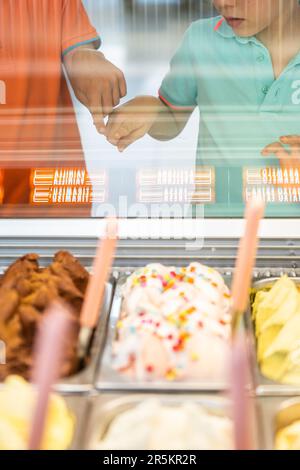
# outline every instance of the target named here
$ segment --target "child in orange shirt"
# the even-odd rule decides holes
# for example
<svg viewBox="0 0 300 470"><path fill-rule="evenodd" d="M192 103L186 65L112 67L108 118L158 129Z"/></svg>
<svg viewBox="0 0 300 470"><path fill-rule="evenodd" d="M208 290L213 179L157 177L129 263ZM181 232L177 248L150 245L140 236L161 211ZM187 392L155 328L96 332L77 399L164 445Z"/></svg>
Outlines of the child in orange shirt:
<svg viewBox="0 0 300 470"><path fill-rule="evenodd" d="M122 72L105 58L103 54L97 50L100 45L99 35L89 20L81 0L12 0L0 2L0 81L5 84L5 98L0 105L0 167L13 165L17 168L5 170L4 202L8 204L13 203L28 203L29 195L29 172L17 167L26 164L26 156L30 156L32 164L37 163L42 166L62 164L73 166L85 166L79 132L71 99L63 71L63 64L76 96L91 112L95 126L101 134L105 132L104 117L112 111L126 93L126 83Z"/></svg>

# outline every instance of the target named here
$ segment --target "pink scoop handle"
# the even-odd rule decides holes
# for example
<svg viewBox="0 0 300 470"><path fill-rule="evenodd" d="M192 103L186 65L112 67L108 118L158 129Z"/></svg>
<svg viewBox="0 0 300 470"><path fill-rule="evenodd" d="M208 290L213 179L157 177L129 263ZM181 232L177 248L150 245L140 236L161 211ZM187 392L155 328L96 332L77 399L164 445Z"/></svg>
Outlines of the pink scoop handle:
<svg viewBox="0 0 300 470"><path fill-rule="evenodd" d="M99 318L99 314L102 303L105 288L105 284L108 278L111 267L114 259L117 241L117 219L108 219L106 233L101 241L100 239L99 241L93 266L93 273L90 277L81 314L81 326L83 327L94 328L97 324Z"/></svg>
<svg viewBox="0 0 300 470"><path fill-rule="evenodd" d="M247 307L249 296L249 291L251 284L253 267L255 263L257 250L259 225L264 213L264 204L261 200L253 199L248 202L245 215L246 225L244 237L241 239L238 251L236 264L232 287L233 311L240 312L244 312Z"/></svg>
<svg viewBox="0 0 300 470"><path fill-rule="evenodd" d="M249 376L249 371L248 367L247 354L243 336L239 333L235 338L232 344L231 369L231 395L233 406L234 435L235 449L238 450L249 450L253 449L252 434L252 406L246 389Z"/></svg>
<svg viewBox="0 0 300 470"><path fill-rule="evenodd" d="M29 450L36 450L40 449L44 432L48 406L49 396L51 392L52 385L56 382L59 376L60 368L63 357L63 348L66 336L69 334L71 327L70 312L60 304L54 303L48 310L43 319L36 340L34 352L34 367L32 376L34 385L36 386L37 397L33 415L32 424L29 441Z"/></svg>

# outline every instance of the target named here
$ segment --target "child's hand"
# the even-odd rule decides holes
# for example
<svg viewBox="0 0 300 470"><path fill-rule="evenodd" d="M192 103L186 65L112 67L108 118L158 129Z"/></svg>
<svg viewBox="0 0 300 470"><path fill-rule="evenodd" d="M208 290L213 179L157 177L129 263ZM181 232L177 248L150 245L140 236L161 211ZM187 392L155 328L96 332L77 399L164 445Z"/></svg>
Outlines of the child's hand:
<svg viewBox="0 0 300 470"><path fill-rule="evenodd" d="M104 118L112 112L113 108L120 103L120 99L126 95L126 82L123 74L119 69L106 59L101 52L83 46L66 55L64 62L75 94L79 101L88 108L92 115L95 126L100 133L105 134L106 130Z"/></svg>
<svg viewBox="0 0 300 470"><path fill-rule="evenodd" d="M269 156L273 154L277 156L280 160L280 164L283 169L300 168L300 136L292 135L288 136L280 137L280 142L275 142L265 147L262 152L262 156ZM288 151L284 145L290 145L290 151Z"/></svg>
<svg viewBox="0 0 300 470"><path fill-rule="evenodd" d="M130 145L147 134L153 125L157 118L161 107L161 103L159 99L149 96L142 96L134 99L116 109L109 117L106 130L106 136L108 141L113 145L117 146L119 151L122 152Z"/></svg>

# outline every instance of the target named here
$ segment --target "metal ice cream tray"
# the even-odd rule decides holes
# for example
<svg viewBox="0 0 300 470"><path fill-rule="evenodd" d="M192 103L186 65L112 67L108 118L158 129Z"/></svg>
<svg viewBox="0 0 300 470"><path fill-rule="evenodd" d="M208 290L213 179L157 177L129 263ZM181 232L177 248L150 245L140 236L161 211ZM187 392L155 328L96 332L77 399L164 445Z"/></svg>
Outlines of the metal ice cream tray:
<svg viewBox="0 0 300 470"><path fill-rule="evenodd" d="M300 398L298 397L291 398L275 397L261 397L256 400L261 414L261 433L263 436L261 448L265 450L275 450L275 445L276 433L282 429L290 425L294 422L300 420Z"/></svg>
<svg viewBox="0 0 300 470"><path fill-rule="evenodd" d="M135 407L145 401L153 399L158 400L162 405L169 406L179 406L185 403L193 403L203 408L210 413L219 416L230 416L231 411L230 407L230 403L228 399L217 394L196 396L193 394L184 394L183 393L170 395L164 394L132 394L128 395L108 394L102 394L98 396L91 397L89 401L85 423L86 429L83 439L82 445L84 449L96 449L101 440L104 438L113 420L121 413ZM258 411L255 404L254 408L253 425L252 429L254 446L258 448L261 439L258 424Z"/></svg>
<svg viewBox="0 0 300 470"><path fill-rule="evenodd" d="M221 381L206 382L199 380L175 380L171 381L163 380L153 380L145 381L134 379L130 379L124 376L113 368L112 362L113 354L113 346L117 333L117 324L120 318L122 303L122 288L128 276L132 271L128 271L120 274L119 278L116 283L110 316L108 324L108 330L107 335L103 349L103 353L96 377L95 386L97 390L109 392L110 391L145 392L170 392L206 392L217 392L228 389L228 383ZM231 272L219 270L223 276L225 282L230 283Z"/></svg>
<svg viewBox="0 0 300 470"><path fill-rule="evenodd" d="M300 395L300 386L294 385L284 384L270 380L261 373L257 358L257 348L255 332L255 326L251 316L251 305L245 317L245 321L248 341L248 347L250 363L253 376L253 381L256 388L256 392L258 395L281 396L293 396ZM271 277L266 279L262 279L253 283L253 294L260 290L271 288L280 277ZM293 277L292 279L296 284L300 285L300 277Z"/></svg>
<svg viewBox="0 0 300 470"><path fill-rule="evenodd" d="M78 372L68 377L62 378L54 387L55 391L63 393L81 394L90 392L94 388L95 375L100 358L101 348L103 342L110 310L112 300L114 285L114 279L112 278L106 285L103 303L99 317L99 322L95 330L89 352L89 356L87 359L87 365ZM0 268L1 273L5 270Z"/></svg>

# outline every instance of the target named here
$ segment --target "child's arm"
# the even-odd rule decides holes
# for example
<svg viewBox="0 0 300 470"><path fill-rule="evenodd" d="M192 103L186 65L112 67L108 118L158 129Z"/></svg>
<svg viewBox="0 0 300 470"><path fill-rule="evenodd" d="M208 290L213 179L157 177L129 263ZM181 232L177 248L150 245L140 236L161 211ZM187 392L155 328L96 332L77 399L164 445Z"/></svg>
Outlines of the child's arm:
<svg viewBox="0 0 300 470"><path fill-rule="evenodd" d="M194 58L191 52L193 43L198 41L198 36L193 33L193 26L191 26L185 34L180 46L171 60L169 72L165 77L160 88L159 93L161 99L149 96L144 96L138 97L121 107L115 110L109 119L106 133L108 140L122 151L132 143L147 134L158 140L169 140L177 136L182 131L194 109L198 104L197 98L198 92L197 69L194 63Z"/></svg>
<svg viewBox="0 0 300 470"><path fill-rule="evenodd" d="M176 111L166 105L158 98L150 96L141 96L132 100L115 110L109 118L107 126L106 135L109 142L118 147L119 151L123 151L130 145L147 134L158 140L164 141L171 140L181 133L185 126L193 110L193 109Z"/></svg>
<svg viewBox="0 0 300 470"><path fill-rule="evenodd" d="M198 105L198 85L199 69L196 64L195 58L193 52L193 43L199 44L198 34L194 34L194 24L192 24L185 33L181 43L170 62L170 67L168 72L164 78L159 89L159 102L163 110L149 132L152 137L157 138L162 134L161 140L169 139L177 136L185 127L193 111ZM173 127L170 128L169 116L172 116ZM174 127L175 122L175 131L173 131Z"/></svg>
<svg viewBox="0 0 300 470"><path fill-rule="evenodd" d="M111 113L113 108L119 104L121 98L127 94L126 83L123 73L118 68L105 58L101 52L94 49L89 45L79 47L68 53L64 58L64 64L74 92L79 101L88 108L92 115L95 126L100 133L105 133L104 117Z"/></svg>

